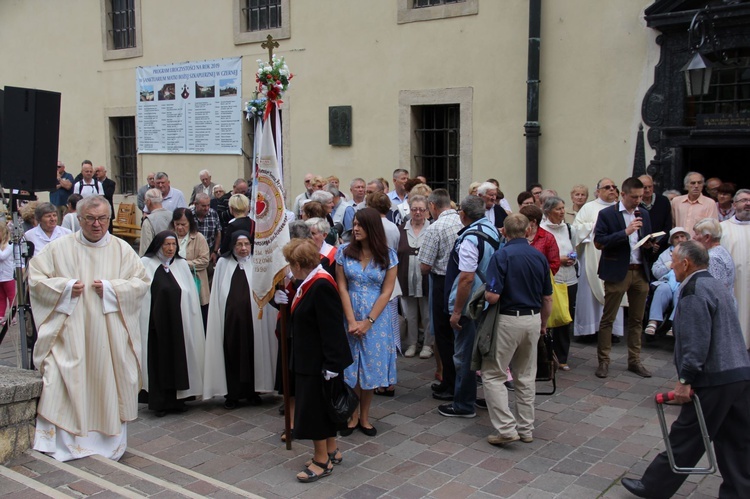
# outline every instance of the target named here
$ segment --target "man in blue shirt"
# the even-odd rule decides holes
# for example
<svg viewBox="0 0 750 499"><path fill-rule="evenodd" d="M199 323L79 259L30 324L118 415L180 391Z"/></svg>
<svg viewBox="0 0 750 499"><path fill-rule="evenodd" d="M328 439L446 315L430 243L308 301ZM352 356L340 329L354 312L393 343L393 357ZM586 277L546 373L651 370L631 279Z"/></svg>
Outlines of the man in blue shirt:
<svg viewBox="0 0 750 499"><path fill-rule="evenodd" d="M58 218L61 221L66 213L66 205L69 197L73 192L73 187L74 177L65 171L65 165L63 161L58 160L57 165L57 178L56 189L50 193L50 202L56 207Z"/></svg>
<svg viewBox="0 0 750 499"><path fill-rule="evenodd" d="M502 232L507 241L504 247L493 255L487 271L487 290L484 297L491 304L499 303L499 314L493 340L494 347L489 356L483 358L481 366L485 395L491 422L498 434L488 436L488 442L494 445L502 445L519 440L526 443L533 442L535 385L537 365L537 345L540 334L545 334L547 320L552 308L552 288L550 268L544 255L528 244L529 220L522 214L511 214L505 220ZM506 369L512 363L515 381L516 419L510 410L505 382L507 378Z"/></svg>

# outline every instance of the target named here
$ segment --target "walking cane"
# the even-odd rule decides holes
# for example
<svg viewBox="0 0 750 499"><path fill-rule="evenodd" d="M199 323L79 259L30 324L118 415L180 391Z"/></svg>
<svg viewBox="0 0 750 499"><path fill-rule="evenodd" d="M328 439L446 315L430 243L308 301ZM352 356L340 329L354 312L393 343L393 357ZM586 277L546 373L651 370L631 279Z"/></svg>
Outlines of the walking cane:
<svg viewBox="0 0 750 499"><path fill-rule="evenodd" d="M713 447L710 440L699 398L697 394L691 391L691 399L694 405L702 437L705 450L708 457L709 466L704 468L698 467L680 467L676 465L672 448L669 439L669 432L664 413L664 404L675 399L675 392L671 391L666 393L659 393L655 395L655 401L659 420L666 448L668 459L673 472L679 474L713 474L716 470L716 461Z"/></svg>

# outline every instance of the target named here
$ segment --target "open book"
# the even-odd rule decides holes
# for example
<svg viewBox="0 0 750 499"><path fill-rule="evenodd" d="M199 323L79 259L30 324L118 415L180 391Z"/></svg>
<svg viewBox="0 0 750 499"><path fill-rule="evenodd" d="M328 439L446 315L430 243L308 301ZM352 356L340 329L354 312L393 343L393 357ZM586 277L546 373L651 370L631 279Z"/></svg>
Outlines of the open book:
<svg viewBox="0 0 750 499"><path fill-rule="evenodd" d="M667 233L663 231L659 231L648 235L644 237L640 240L638 242L634 247L633 249L636 249L640 247L648 241L652 239L655 239L660 237L666 234Z"/></svg>

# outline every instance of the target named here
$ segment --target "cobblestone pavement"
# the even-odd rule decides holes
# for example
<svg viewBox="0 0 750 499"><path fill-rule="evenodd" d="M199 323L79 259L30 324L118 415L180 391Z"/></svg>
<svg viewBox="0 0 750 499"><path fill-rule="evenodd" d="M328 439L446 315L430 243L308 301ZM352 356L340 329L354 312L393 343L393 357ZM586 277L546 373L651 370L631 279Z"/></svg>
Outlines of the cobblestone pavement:
<svg viewBox="0 0 750 499"><path fill-rule="evenodd" d="M31 453L9 462L7 468L73 497L110 497L126 495L164 497L197 496L240 497L245 490L263 497L437 498L490 497L536 498L559 497L582 498L620 498L631 497L618 481L624 476L639 477L655 454L664 448L652 397L657 392L673 388L675 382L671 340L666 338L644 346L643 363L655 376L646 380L626 371L626 343L614 344L609 379L595 378L596 346L573 343L571 347L571 371L558 373L558 390L554 396L537 396L534 441L494 448L485 438L493 432L486 411L479 410L477 419L444 418L436 412L438 401L431 399L435 360L399 359L399 381L394 398L375 397L371 420L379 433L372 439L359 432L338 441L345 459L330 476L312 484L301 484L294 477L311 454L311 442L294 442L291 452L279 441L284 419L277 413L280 397L264 396L265 405L226 411L219 400L190 403L188 413L157 418L142 405L137 422L129 424L129 449L116 469L101 460L88 458L71 463L75 468L100 478L104 483L72 473L72 469L61 470ZM721 478L717 474L706 476L691 475L677 496L695 498L716 497ZM31 487L0 476L0 497L32 497ZM0 347L0 363L16 363L7 343ZM667 411L670 422L679 410L673 407ZM106 483L116 484L117 488L107 490Z"/></svg>

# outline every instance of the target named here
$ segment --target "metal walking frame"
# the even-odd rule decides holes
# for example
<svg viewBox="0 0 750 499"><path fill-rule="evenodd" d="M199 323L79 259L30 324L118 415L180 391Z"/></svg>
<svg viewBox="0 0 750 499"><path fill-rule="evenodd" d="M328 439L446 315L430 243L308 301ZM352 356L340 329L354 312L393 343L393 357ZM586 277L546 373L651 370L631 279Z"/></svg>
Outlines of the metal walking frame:
<svg viewBox="0 0 750 499"><path fill-rule="evenodd" d="M699 398L696 393L691 392L691 399L695 407L696 414L698 421L705 450L708 457L709 466L704 468L696 467L680 467L676 465L672 448L669 439L669 431L666 421L664 411L664 404L675 399L675 392L671 391L666 393L659 393L655 395L655 400L657 412L666 448L668 459L673 472L677 474L712 474L717 470L714 449L709 436Z"/></svg>

